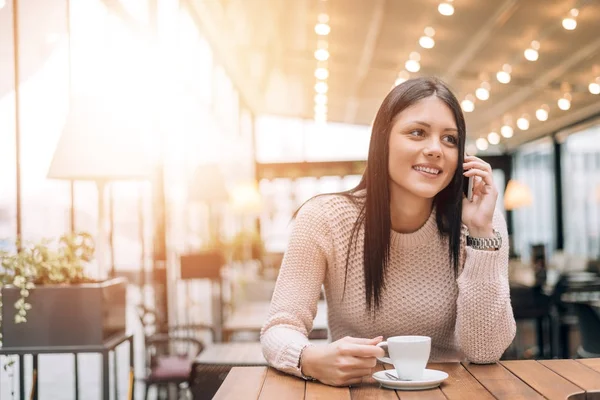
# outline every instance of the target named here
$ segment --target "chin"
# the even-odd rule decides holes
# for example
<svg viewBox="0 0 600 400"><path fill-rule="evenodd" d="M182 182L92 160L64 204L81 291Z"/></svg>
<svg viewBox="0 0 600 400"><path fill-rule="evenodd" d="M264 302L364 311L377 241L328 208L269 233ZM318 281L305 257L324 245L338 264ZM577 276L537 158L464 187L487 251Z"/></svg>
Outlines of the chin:
<svg viewBox="0 0 600 400"><path fill-rule="evenodd" d="M411 190L411 192L417 197L425 199L432 199L436 197L441 191L441 189L436 191L437 190L425 189L427 190L419 189Z"/></svg>

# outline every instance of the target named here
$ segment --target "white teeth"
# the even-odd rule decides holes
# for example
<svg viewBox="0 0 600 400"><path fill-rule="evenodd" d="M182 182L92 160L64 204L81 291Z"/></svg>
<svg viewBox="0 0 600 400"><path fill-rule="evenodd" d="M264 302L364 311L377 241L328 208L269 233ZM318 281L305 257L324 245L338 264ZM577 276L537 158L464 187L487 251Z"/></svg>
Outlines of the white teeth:
<svg viewBox="0 0 600 400"><path fill-rule="evenodd" d="M436 175L440 173L440 170L419 166L414 166L416 167L412 167L416 170L421 171L432 174Z"/></svg>

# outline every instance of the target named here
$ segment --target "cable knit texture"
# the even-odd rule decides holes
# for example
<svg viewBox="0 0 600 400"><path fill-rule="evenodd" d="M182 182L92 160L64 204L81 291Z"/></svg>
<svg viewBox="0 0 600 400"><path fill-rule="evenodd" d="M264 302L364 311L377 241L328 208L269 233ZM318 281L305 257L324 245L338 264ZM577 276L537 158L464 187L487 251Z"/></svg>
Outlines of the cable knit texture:
<svg viewBox="0 0 600 400"><path fill-rule="evenodd" d="M307 337L312 328L322 284L324 286L328 310L329 335L332 342L346 336L372 338L381 335L385 338L398 335L426 335L432 338L431 361L443 362L467 360L476 363L492 363L497 361L514 338L516 327L510 302L508 278L508 239L504 217L496 211L492 225L501 233L503 244L499 251L476 250L466 246L467 229L463 224L458 280L455 275L449 255L447 238L441 236L438 232L434 211L421 229L406 235L391 230L391 248L385 288L382 294L380 308L373 316L367 311L363 267L364 228L360 230L357 244L353 249L348 267L346 289L343 297L346 256L353 225L357 218L362 200L358 198L355 202L341 195L328 195L314 198L303 206L297 216L283 261L270 308L269 316L261 332L263 353L271 366L300 377L299 359L302 348L308 343Z"/></svg>

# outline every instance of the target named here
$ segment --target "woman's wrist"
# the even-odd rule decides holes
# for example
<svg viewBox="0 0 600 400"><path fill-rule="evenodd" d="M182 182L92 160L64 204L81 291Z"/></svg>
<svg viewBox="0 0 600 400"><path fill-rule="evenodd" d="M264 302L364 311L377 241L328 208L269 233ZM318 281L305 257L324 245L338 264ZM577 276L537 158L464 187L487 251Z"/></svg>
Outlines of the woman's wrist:
<svg viewBox="0 0 600 400"><path fill-rule="evenodd" d="M310 379L314 379L313 372L311 368L312 364L312 361L314 357L314 346L307 344L302 350L300 354L299 367L300 371L304 378Z"/></svg>
<svg viewBox="0 0 600 400"><path fill-rule="evenodd" d="M495 237L494 229L492 224L488 224L490 225L482 226L467 226L467 227L469 231L469 236L476 238L491 238Z"/></svg>

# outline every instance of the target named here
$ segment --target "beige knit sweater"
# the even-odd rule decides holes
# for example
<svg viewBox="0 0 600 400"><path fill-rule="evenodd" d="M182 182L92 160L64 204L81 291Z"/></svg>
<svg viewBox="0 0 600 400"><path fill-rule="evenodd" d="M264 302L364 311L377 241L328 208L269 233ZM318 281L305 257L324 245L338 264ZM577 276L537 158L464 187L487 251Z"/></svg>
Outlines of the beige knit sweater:
<svg viewBox="0 0 600 400"><path fill-rule="evenodd" d="M505 221L500 213L495 212L493 225L501 234L504 243L499 251L475 250L465 245L467 230L463 225L458 279L456 279L448 252L447 239L439 236L434 211L420 229L410 235L391 231L391 247L385 290L382 295L380 308L372 318L366 308L363 265L364 228L360 231L358 244L349 261L345 295L342 302L346 256L352 227L358 215L359 206L343 196L329 195L311 199L298 213L283 261L270 308L269 316L261 332L261 343L266 360L276 369L301 377L298 366L301 349L308 343L307 335L311 331L322 286L324 286L328 310L329 335L332 342L346 336L372 338L381 335L385 338L398 335L426 335L432 338L431 361L460 361L466 359L475 363L492 363L498 361L515 336L516 328L510 301L508 279L508 241Z"/></svg>

